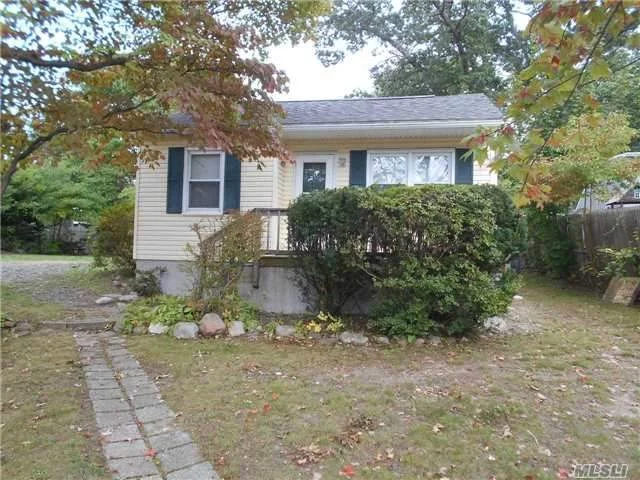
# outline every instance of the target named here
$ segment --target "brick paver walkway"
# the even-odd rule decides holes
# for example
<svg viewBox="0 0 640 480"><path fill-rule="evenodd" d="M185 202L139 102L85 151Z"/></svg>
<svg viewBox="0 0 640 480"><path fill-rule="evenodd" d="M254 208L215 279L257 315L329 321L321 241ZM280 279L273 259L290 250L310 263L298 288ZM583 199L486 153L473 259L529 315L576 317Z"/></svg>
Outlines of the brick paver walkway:
<svg viewBox="0 0 640 480"><path fill-rule="evenodd" d="M76 334L76 339L98 427L103 439L103 450L114 479L175 480L219 480L210 463L204 461L188 433L179 430L174 422L175 414L163 402L157 386L152 382L126 347L125 339L110 332L95 334Z"/></svg>

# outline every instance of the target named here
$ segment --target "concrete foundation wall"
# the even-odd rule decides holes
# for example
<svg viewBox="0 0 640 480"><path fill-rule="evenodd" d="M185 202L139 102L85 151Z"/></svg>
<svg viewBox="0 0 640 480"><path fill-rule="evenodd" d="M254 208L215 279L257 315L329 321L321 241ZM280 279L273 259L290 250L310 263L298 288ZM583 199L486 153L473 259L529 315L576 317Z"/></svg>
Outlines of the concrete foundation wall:
<svg viewBox="0 0 640 480"><path fill-rule="evenodd" d="M244 269L239 285L239 292L242 297L256 306L262 311L267 313L298 314L308 313L310 309L305 301L295 275L294 269L289 266L261 266L259 273L259 288L254 288L251 268ZM192 275L189 269L189 262L183 261L137 260L137 269L144 271L162 267L166 270L159 276L163 293L173 295L186 295L190 293L192 282Z"/></svg>

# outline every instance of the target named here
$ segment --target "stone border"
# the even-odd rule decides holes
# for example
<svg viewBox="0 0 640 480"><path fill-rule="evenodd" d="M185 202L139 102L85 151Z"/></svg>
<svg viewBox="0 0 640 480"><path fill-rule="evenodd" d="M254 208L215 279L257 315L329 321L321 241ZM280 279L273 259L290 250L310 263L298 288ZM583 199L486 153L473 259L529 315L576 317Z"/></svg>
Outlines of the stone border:
<svg viewBox="0 0 640 480"><path fill-rule="evenodd" d="M175 421L175 413L164 404L158 388L141 368L139 363L127 349L125 339L110 332L96 334L75 334L76 341L98 427L101 434L104 455L115 480L137 479L142 480L220 480L210 463L204 460L189 434L177 428Z"/></svg>

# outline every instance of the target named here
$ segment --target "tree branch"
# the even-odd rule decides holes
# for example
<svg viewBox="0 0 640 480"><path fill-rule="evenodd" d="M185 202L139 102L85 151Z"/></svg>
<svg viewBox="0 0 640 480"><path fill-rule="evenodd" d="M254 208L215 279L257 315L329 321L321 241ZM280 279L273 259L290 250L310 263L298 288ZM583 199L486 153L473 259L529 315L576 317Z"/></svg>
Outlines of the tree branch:
<svg viewBox="0 0 640 480"><path fill-rule="evenodd" d="M562 117L569 103L575 94L582 78L587 69L596 50L607 32L607 30L619 8L622 3L617 3L609 16L600 32L599 32L593 45L584 61L584 64L580 70L575 84L567 97L561 107L560 114ZM538 160L537 156L547 145L554 131L550 131L546 136L542 145L536 149L534 156L529 162L529 166L532 167ZM530 175L529 170L527 172L520 191L524 191L525 187Z"/></svg>
<svg viewBox="0 0 640 480"><path fill-rule="evenodd" d="M113 66L123 65L132 60L134 56L128 55L114 55L98 60L85 62L81 61L57 59L44 59L39 53L32 51L26 51L11 47L3 43L1 46L2 56L5 60L12 60L25 63L44 68L65 68L85 72L89 72L99 70Z"/></svg>
<svg viewBox="0 0 640 480"><path fill-rule="evenodd" d="M4 195L6 189L9 184L12 177L17 170L19 163L55 137L62 134L68 133L72 131L65 127L59 127L48 134L43 136L39 136L35 139L23 150L17 155L12 158L9 164L7 171L2 175L0 197Z"/></svg>

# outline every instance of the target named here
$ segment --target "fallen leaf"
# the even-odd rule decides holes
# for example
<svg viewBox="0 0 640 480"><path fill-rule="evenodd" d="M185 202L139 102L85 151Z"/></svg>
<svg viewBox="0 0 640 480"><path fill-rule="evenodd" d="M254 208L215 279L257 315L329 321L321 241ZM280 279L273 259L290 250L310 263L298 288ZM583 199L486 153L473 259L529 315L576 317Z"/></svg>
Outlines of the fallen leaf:
<svg viewBox="0 0 640 480"><path fill-rule="evenodd" d="M157 453L156 449L150 448L146 450L144 456L147 457L152 458L156 457Z"/></svg>
<svg viewBox="0 0 640 480"><path fill-rule="evenodd" d="M444 427L442 424L438 423L436 423L433 427L433 429L432 429L434 433L438 433L445 428Z"/></svg>
<svg viewBox="0 0 640 480"><path fill-rule="evenodd" d="M354 475L355 477L356 471L352 464L347 464L349 465L345 465L340 471L339 474L340 476L344 476L348 478L352 478Z"/></svg>
<svg viewBox="0 0 640 480"><path fill-rule="evenodd" d="M269 403L265 403L263 406L263 415L264 415L268 414L271 410L271 407Z"/></svg>
<svg viewBox="0 0 640 480"><path fill-rule="evenodd" d="M505 425L503 429L503 432L502 437L505 438L510 438L512 437L512 433L509 425Z"/></svg>

